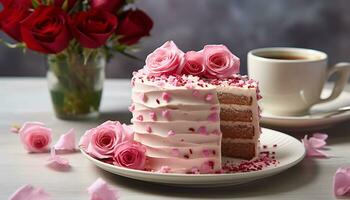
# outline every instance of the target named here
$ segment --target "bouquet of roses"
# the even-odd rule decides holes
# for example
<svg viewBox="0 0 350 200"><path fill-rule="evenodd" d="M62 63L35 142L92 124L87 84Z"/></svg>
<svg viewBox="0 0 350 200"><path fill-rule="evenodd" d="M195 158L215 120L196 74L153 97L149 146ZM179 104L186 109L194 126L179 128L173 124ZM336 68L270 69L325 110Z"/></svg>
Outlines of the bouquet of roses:
<svg viewBox="0 0 350 200"><path fill-rule="evenodd" d="M48 56L48 70L47 75L51 97L57 116L66 119L88 116L97 112L99 108L103 86L105 64L111 57L113 52L119 52L130 57L136 58L128 53L141 38L149 35L154 23L147 14L134 6L130 0L0 0L3 8L0 14L0 29L19 43L12 44L0 39L0 42L12 48L30 49Z"/></svg>
<svg viewBox="0 0 350 200"><path fill-rule="evenodd" d="M136 44L142 37L147 36L152 28L153 23L149 16L141 10L137 9L125 9L131 7L129 2L122 0L0 0L4 9L0 14L0 29L20 43L13 45L7 44L12 47L28 48L35 51L46 54L55 54L62 53L66 50L72 50L84 52L86 55L91 54L94 49L104 50L107 53L112 50L124 52L128 46Z"/></svg>

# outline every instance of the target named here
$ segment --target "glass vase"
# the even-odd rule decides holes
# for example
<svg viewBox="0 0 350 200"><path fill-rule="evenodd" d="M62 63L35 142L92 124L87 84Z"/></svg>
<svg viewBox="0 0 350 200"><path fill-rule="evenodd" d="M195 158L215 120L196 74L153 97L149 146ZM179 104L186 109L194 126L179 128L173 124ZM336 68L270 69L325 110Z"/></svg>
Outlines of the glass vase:
<svg viewBox="0 0 350 200"><path fill-rule="evenodd" d="M79 120L98 116L103 88L103 84L105 76L106 57L102 54L97 54L84 59L84 55L71 53L72 54L67 54L49 55L47 60L48 64L47 78L52 102L56 116L59 118L69 120Z"/></svg>

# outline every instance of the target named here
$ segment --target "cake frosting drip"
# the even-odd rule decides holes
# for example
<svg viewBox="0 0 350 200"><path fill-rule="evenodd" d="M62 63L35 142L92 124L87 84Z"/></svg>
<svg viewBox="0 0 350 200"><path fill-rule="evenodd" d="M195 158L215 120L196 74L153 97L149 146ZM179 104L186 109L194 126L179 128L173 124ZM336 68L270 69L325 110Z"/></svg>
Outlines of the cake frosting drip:
<svg viewBox="0 0 350 200"><path fill-rule="evenodd" d="M221 169L221 137L219 115L220 111L220 107L216 92L216 87L201 80L197 77L191 76L176 77L172 76L150 77L145 74L141 71L135 73L132 82L132 99L133 103L131 109L133 116L132 121L135 133L135 139L146 146L147 163L150 170L159 171L162 167L167 166L169 172L186 173L194 173L193 170L197 170L200 173L211 173Z"/></svg>

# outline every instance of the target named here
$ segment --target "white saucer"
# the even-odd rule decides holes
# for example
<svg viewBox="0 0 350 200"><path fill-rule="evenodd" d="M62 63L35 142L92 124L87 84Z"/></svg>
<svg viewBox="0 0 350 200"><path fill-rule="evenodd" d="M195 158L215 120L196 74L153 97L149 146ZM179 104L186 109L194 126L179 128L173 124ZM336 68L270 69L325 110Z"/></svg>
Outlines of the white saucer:
<svg viewBox="0 0 350 200"><path fill-rule="evenodd" d="M329 127L337 123L345 121L350 119L350 111L340 112L332 112L342 107L350 106L350 93L345 91L337 98L333 101L326 103L320 104L313 106L308 114L301 116L279 116L268 113L263 111L261 115L261 122L262 126L273 127L288 128L289 130L296 129L319 129ZM327 95L332 91L329 89L324 89L323 97ZM332 113L332 115L328 115L325 113Z"/></svg>
<svg viewBox="0 0 350 200"><path fill-rule="evenodd" d="M276 158L280 163L276 166L266 168L260 171L229 174L202 174L198 175L190 174L168 174L128 169L128 168L119 167L105 163L95 159L87 154L81 149L82 154L94 164L102 169L118 175L143 181L185 187L216 187L228 185L236 185L267 177L281 172L295 165L302 160L305 154L305 149L302 143L296 139L283 133L269 129L262 129L262 134L260 140L262 145L266 145L272 148L275 153L276 151ZM277 148L272 146L277 143ZM225 158L222 160L229 159L230 158Z"/></svg>

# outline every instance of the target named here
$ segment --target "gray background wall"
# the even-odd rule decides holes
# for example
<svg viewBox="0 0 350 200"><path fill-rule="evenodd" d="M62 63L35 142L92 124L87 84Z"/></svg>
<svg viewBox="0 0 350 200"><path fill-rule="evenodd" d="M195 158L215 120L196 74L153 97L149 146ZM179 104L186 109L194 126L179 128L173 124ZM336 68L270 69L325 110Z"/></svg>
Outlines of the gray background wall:
<svg viewBox="0 0 350 200"><path fill-rule="evenodd" d="M167 40L174 40L183 51L201 49L204 44L224 43L242 60L241 73L246 74L246 54L250 49L269 46L287 46L311 48L327 52L330 56L330 64L339 61L350 61L350 10L350 0L138 0L137 5L151 15L155 23L155 27L152 31L152 37L144 39L140 44L141 50L135 54L143 59L155 48ZM18 50L0 46L0 76L45 76L45 58L41 55L30 52L23 54ZM131 76L131 72L143 66L142 62L126 58L117 54L107 67L107 77L120 78L126 78ZM6 37L2 33L0 37Z"/></svg>

